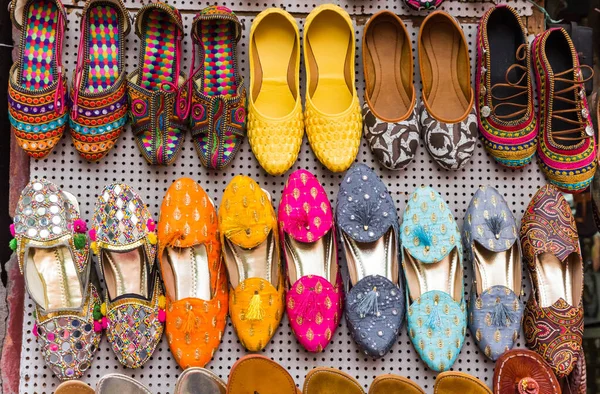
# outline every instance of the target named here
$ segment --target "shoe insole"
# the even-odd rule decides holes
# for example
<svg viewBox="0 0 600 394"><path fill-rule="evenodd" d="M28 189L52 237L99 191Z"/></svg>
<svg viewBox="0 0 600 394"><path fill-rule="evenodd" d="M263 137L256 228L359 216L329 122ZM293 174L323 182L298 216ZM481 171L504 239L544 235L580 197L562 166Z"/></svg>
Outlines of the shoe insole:
<svg viewBox="0 0 600 394"><path fill-rule="evenodd" d="M267 280L276 287L278 279L274 273L274 265L280 262L274 261L275 249L274 241L272 231L263 242L255 248L249 249L243 248L235 244L226 238L224 246L224 258L229 273L229 277L232 287L236 288L238 284L249 278L261 278Z"/></svg>
<svg viewBox="0 0 600 394"><path fill-rule="evenodd" d="M437 117L449 120L458 119L467 111L470 100L463 89L465 81L461 81L459 76L464 72L464 68L461 64L460 53L462 49L461 37L455 26L451 22L444 20L428 23L421 28L422 41L427 59L422 59L430 68L424 77L429 80L429 90L426 97L430 107ZM470 84L470 75L466 83Z"/></svg>
<svg viewBox="0 0 600 394"><path fill-rule="evenodd" d="M287 234L284 234L285 243L284 246L288 264L288 275L292 285L300 278L307 275L316 275L327 279L330 283L334 283L337 275L337 261L334 248L332 230L331 230L318 240L314 242L301 242L294 239Z"/></svg>
<svg viewBox="0 0 600 394"><path fill-rule="evenodd" d="M398 283L399 269L396 236L394 230L390 228L382 237L375 241L371 242L359 242L354 240L342 231L343 244L351 283L353 286L366 276L377 275L385 277L394 283Z"/></svg>
<svg viewBox="0 0 600 394"><path fill-rule="evenodd" d="M405 87L412 85L412 70L406 67L410 64L405 56L412 56L410 45L399 22L391 17L380 17L370 25L364 38L366 44L365 53L373 68L372 73L372 86L366 87L370 90L368 94L373 108L378 115L386 119L397 119L407 113L412 102L412 98Z"/></svg>
<svg viewBox="0 0 600 394"><path fill-rule="evenodd" d="M168 13L158 9L149 10L147 17L147 22L144 26L142 34L142 44L144 47L142 64L143 69L138 77L140 85L147 90L156 91L166 88L163 82L174 83L177 81L179 76L175 76L176 70L176 53L177 27Z"/></svg>
<svg viewBox="0 0 600 394"><path fill-rule="evenodd" d="M25 16L26 25L23 33L25 36L25 44L22 49L21 78L21 84L24 89L37 90L45 88L49 86L54 82L55 74L55 43L58 25L59 13L56 3L52 0L38 0L31 3Z"/></svg>
<svg viewBox="0 0 600 394"><path fill-rule="evenodd" d="M574 268L569 259L563 263L555 256L549 253L543 253L537 257L536 265L538 296L539 303L541 307L548 307L555 303L558 299L562 298L571 305L575 305L572 286L573 282L573 272Z"/></svg>
<svg viewBox="0 0 600 394"><path fill-rule="evenodd" d="M261 114L275 118L281 118L291 113L295 107L297 94L295 84L296 63L299 49L296 44L296 33L294 28L284 16L277 14L269 15L259 24L253 35L253 57L256 61L253 85L253 97L255 106Z"/></svg>
<svg viewBox="0 0 600 394"><path fill-rule="evenodd" d="M475 241L473 246L474 258L474 263L473 268L475 273L477 284L477 295L493 286L499 285L504 286L512 290L518 295L521 287L520 275L521 267L517 244L515 244L508 250L501 252L494 252L487 249L479 243Z"/></svg>
<svg viewBox="0 0 600 394"><path fill-rule="evenodd" d="M202 22L200 35L202 42L204 57L204 81L197 79L195 83L199 86L203 83L203 93L208 96L212 96L221 95L227 97L235 96L237 89L237 82L235 76L235 61L233 53L236 45L234 37L235 32L231 22L222 20L208 20Z"/></svg>
<svg viewBox="0 0 600 394"><path fill-rule="evenodd" d="M95 93L104 91L112 86L119 76L119 42L120 38L119 23L119 19L117 11L113 5L102 4L94 6L89 10L88 19L89 26L88 55L89 62L87 83L85 89L88 93Z"/></svg>
<svg viewBox="0 0 600 394"><path fill-rule="evenodd" d="M132 294L139 295L145 298L148 298L148 291L147 272L141 248L137 248L132 250L122 252L102 250L103 256L103 267L105 283L108 291L109 297L113 299L126 294Z"/></svg>
<svg viewBox="0 0 600 394"><path fill-rule="evenodd" d="M448 293L456 302L460 302L462 295L462 268L460 264L457 249L453 248L451 252L441 260L435 263L423 263L415 258L403 247L404 260L405 262L405 272L410 298L413 301L429 291L436 290Z"/></svg>
<svg viewBox="0 0 600 394"><path fill-rule="evenodd" d="M30 248L27 263L28 265L26 270L28 290L34 300L45 310L49 311L54 310L80 307L83 301L83 289L80 281L75 263L69 250L65 245L52 248Z"/></svg>
<svg viewBox="0 0 600 394"><path fill-rule="evenodd" d="M167 291L173 302L187 298L196 298L206 300L212 299L211 288L211 281L206 245L197 245L197 246L186 248L180 248L168 247L165 249L166 261L169 266L163 272L163 280Z"/></svg>
<svg viewBox="0 0 600 394"><path fill-rule="evenodd" d="M348 59L355 42L352 42L352 32L346 21L338 14L332 11L324 11L313 20L306 37L307 52L308 62L312 64L311 71L311 78L317 81L310 81L312 103L322 112L329 114L338 114L349 108L353 96L348 78L355 78L347 75L349 70L348 63L355 59Z"/></svg>
<svg viewBox="0 0 600 394"><path fill-rule="evenodd" d="M492 87L497 84L507 84L506 71L514 64L519 64L525 67L527 66L525 59L520 61L516 59L517 51L520 45L524 44L523 36L521 28L511 11L498 9L492 13L488 21L487 28L491 65L490 75L490 82ZM503 98L513 96L526 90L504 86L493 88L493 94L497 97ZM522 94L506 101L492 99L494 107L501 103L509 103L521 105L528 105L528 94ZM495 109L495 114L499 116L508 116L522 109L521 107L506 105L502 105ZM508 75L508 79L513 83L518 81L522 78L525 71L515 67L512 72ZM506 118L507 121L519 119L523 114L514 117ZM526 76L522 85L525 86Z"/></svg>

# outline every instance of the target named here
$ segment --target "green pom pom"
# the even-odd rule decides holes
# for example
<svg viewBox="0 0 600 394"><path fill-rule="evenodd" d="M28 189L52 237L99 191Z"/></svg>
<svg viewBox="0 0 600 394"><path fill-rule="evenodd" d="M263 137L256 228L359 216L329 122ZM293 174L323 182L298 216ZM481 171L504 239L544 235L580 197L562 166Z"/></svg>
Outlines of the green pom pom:
<svg viewBox="0 0 600 394"><path fill-rule="evenodd" d="M99 321L97 320L101 320L103 316L102 315L100 305L96 304L94 307L93 314L93 319Z"/></svg>
<svg viewBox="0 0 600 394"><path fill-rule="evenodd" d="M34 308L33 314L33 318L36 319L37 319L37 314L35 309Z"/></svg>
<svg viewBox="0 0 600 394"><path fill-rule="evenodd" d="M74 237L74 244L76 249L80 250L84 248L86 248L85 247L87 243L87 238L85 234L75 234Z"/></svg>
<svg viewBox="0 0 600 394"><path fill-rule="evenodd" d="M17 247L17 241L14 237L13 240L12 238L9 244L10 249L14 251L16 251Z"/></svg>

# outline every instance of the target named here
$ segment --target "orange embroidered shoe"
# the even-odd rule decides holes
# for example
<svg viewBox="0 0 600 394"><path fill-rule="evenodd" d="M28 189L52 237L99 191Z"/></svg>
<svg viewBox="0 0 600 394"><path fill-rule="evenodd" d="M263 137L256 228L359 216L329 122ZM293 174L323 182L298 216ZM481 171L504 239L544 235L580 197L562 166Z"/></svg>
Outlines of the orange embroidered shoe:
<svg viewBox="0 0 600 394"><path fill-rule="evenodd" d="M226 323L228 309L227 298L227 276L220 257L221 248L218 236L218 227L216 211L210 198L198 183L188 178L180 178L174 182L168 190L162 202L158 230L158 260L161 268L166 294L166 336L175 359L182 368L203 367L211 360L220 343Z"/></svg>
<svg viewBox="0 0 600 394"><path fill-rule="evenodd" d="M241 344L251 351L259 351L267 345L279 325L284 309L284 296L283 275L281 270L277 223L270 197L267 192L261 189L255 181L246 176L238 175L232 179L224 192L218 216L225 263L228 271L231 289L229 295L229 306L231 319Z"/></svg>

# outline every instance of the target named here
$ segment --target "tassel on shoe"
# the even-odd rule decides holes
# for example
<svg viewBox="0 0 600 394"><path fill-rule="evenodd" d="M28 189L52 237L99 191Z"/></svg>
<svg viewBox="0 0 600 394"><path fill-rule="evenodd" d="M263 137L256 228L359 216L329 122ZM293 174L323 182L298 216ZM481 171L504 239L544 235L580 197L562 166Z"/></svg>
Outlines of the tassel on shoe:
<svg viewBox="0 0 600 394"><path fill-rule="evenodd" d="M429 315L429 317L426 324L428 328L433 329L431 330L437 329L441 327L441 318L439 313L439 309L437 303L435 303Z"/></svg>
<svg viewBox="0 0 600 394"><path fill-rule="evenodd" d="M366 294L362 299L355 304L355 310L359 315L362 319L363 318L368 315L378 316L379 315L377 287L373 287L373 289Z"/></svg>
<svg viewBox="0 0 600 394"><path fill-rule="evenodd" d="M265 313L264 309L262 305L262 300L257 290L255 292L250 301L247 311L246 315L246 319L251 320L263 320Z"/></svg>
<svg viewBox="0 0 600 394"><path fill-rule="evenodd" d="M499 300L497 300L493 310L491 314L491 320L492 324L496 327L503 327L509 325L514 322L513 319L513 315L511 311Z"/></svg>

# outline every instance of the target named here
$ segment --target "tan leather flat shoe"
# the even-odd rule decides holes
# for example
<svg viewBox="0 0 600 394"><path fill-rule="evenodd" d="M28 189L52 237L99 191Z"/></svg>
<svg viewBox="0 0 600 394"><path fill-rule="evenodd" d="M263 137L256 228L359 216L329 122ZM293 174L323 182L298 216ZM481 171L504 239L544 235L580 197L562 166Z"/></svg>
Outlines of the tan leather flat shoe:
<svg viewBox="0 0 600 394"><path fill-rule="evenodd" d="M227 387L227 394L250 394L254 393L267 394L302 394L296 385L293 379L286 369L271 359L260 355L250 355L243 357L234 364L231 370Z"/></svg>
<svg viewBox="0 0 600 394"><path fill-rule="evenodd" d="M351 376L337 369L333 368L320 367L312 370L306 375L303 390L303 394L336 394L340 393L349 394L363 394L365 393L361 385Z"/></svg>
<svg viewBox="0 0 600 394"><path fill-rule="evenodd" d="M425 394L425 391L415 382L407 378L401 376L390 374L386 374L377 377L373 382L367 394Z"/></svg>
<svg viewBox="0 0 600 394"><path fill-rule="evenodd" d="M83 382L74 380L76 381L66 381L60 384L57 388L54 394L94 394L94 389L89 386Z"/></svg>
<svg viewBox="0 0 600 394"><path fill-rule="evenodd" d="M436 380L434 388L434 394L454 394L458 393L463 394L492 394L492 391L481 381L475 377L465 373L450 371L439 374Z"/></svg>

